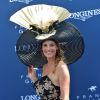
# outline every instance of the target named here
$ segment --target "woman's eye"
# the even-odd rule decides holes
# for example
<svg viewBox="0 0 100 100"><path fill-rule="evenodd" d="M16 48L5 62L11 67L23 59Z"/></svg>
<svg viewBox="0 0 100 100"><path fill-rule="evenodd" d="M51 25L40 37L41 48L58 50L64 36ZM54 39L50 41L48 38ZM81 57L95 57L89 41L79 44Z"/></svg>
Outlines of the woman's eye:
<svg viewBox="0 0 100 100"><path fill-rule="evenodd" d="M53 44L43 44L43 47L48 47L46 46L52 47L56 45Z"/></svg>
<svg viewBox="0 0 100 100"><path fill-rule="evenodd" d="M45 47L47 47L47 44L42 45Z"/></svg>
<svg viewBox="0 0 100 100"><path fill-rule="evenodd" d="M55 44L50 44L51 47L55 46L53 45Z"/></svg>

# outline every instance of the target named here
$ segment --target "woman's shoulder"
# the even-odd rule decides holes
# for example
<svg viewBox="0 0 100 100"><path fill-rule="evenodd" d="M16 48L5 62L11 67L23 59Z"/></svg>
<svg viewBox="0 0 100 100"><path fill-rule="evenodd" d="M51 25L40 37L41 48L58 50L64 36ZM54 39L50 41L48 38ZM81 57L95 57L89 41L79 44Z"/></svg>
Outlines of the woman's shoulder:
<svg viewBox="0 0 100 100"><path fill-rule="evenodd" d="M61 61L60 60L58 64L58 68L61 67L59 68L68 67L68 65L62 60Z"/></svg>
<svg viewBox="0 0 100 100"><path fill-rule="evenodd" d="M58 66L57 71L58 75L62 75L69 76L69 71L68 66L65 62L64 64L64 61L60 61Z"/></svg>
<svg viewBox="0 0 100 100"><path fill-rule="evenodd" d="M62 61L59 61L57 68L58 71L68 70L68 66L65 62L61 60Z"/></svg>

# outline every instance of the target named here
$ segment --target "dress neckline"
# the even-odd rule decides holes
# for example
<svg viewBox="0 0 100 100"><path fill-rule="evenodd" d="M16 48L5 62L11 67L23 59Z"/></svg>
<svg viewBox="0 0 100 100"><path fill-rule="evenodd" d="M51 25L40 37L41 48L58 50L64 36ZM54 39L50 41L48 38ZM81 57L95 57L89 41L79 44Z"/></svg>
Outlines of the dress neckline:
<svg viewBox="0 0 100 100"><path fill-rule="evenodd" d="M49 81L51 81L51 84L56 87L59 88L61 87L59 86L54 84L51 80L48 75L43 75L45 76L41 76L41 78L35 81L34 84L38 82L40 80L45 79L43 78L48 78Z"/></svg>
<svg viewBox="0 0 100 100"><path fill-rule="evenodd" d="M56 87L60 88L60 86L54 84L50 78L48 73L48 75L43 75L44 66L39 67L43 70L41 72L41 76L42 77L38 78L39 79L34 82L35 83L40 80L46 78L50 79L48 80L51 81L52 85L54 85ZM38 74L38 73L37 72L37 74Z"/></svg>
<svg viewBox="0 0 100 100"><path fill-rule="evenodd" d="M60 86L54 84L48 75L45 75L40 78L43 78L45 77L48 78L55 87L59 87L60 89Z"/></svg>

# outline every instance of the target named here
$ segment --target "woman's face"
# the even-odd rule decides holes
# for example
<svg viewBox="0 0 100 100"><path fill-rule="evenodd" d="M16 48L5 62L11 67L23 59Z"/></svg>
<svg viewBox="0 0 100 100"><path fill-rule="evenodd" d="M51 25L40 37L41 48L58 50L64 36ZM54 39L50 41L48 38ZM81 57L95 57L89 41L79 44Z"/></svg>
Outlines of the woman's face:
<svg viewBox="0 0 100 100"><path fill-rule="evenodd" d="M42 50L44 55L46 58L50 58L55 57L56 53L56 51L58 48L55 42L51 40L45 40L47 41L43 42L42 46Z"/></svg>

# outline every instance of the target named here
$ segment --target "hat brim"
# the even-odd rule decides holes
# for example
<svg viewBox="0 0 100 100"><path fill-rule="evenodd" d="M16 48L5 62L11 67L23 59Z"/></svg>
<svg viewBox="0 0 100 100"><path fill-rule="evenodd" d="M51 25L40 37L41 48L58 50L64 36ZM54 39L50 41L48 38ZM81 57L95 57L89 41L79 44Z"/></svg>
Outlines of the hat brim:
<svg viewBox="0 0 100 100"><path fill-rule="evenodd" d="M78 29L73 25L69 23L63 22L59 23L55 28L56 30L56 34L52 36L51 36L47 39L56 39L58 42L60 46L64 53L65 61L68 64L74 63L76 61L81 57L84 51L84 41L82 36ZM38 40L34 37L36 37L36 33L35 32L30 30L26 30L19 38L17 41L16 46L16 52L21 62L27 66L34 65L34 67L38 67L42 66L47 62L45 58L44 60L44 57L42 57L40 42L44 40Z"/></svg>

